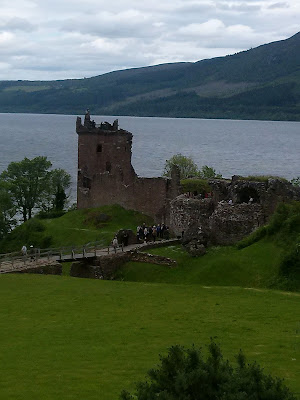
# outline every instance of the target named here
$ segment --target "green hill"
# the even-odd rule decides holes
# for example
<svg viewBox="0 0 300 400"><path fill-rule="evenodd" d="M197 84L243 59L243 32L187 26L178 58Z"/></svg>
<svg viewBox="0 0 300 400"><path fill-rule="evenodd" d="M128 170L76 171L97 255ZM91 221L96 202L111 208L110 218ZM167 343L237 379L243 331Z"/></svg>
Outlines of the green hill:
<svg viewBox="0 0 300 400"><path fill-rule="evenodd" d="M121 229L132 229L135 233L137 225L144 223L148 224L153 222L151 218L133 210L126 210L120 206L115 205L90 209L86 209L70 211L58 218L50 219L40 219L37 217L33 218L14 229L7 237L0 242L0 253L19 251L24 244L28 246L32 244L34 247L43 248L69 246L73 245L78 246L83 245L89 242L98 241L104 246L109 244L117 231Z"/></svg>
<svg viewBox="0 0 300 400"><path fill-rule="evenodd" d="M300 32L288 39L268 44L232 55L191 63L176 63L118 71L86 79L39 82L40 81L0 81L0 112L24 112L81 114L86 107L90 108L94 114L113 115L224 118L300 120Z"/></svg>

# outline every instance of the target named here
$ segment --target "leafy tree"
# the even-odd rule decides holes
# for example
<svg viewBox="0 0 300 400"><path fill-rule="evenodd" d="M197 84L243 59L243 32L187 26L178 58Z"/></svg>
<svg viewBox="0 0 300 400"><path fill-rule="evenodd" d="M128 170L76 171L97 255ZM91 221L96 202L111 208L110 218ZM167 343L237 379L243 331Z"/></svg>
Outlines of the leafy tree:
<svg viewBox="0 0 300 400"><path fill-rule="evenodd" d="M198 168L196 164L191 157L187 157L179 153L170 158L170 159L166 161L163 174L165 176L170 177L171 175L172 168L176 166L179 170L180 174L180 179L185 179L196 176L198 173Z"/></svg>
<svg viewBox="0 0 300 400"><path fill-rule="evenodd" d="M19 162L11 162L6 169L0 176L0 181L2 185L6 190L10 197L12 203L14 204L16 211L21 213L24 221L31 218L35 208L41 208L43 205L51 203L53 208L59 209L64 206L66 198L65 190L70 184L70 175L61 169L50 171L52 164L46 157L40 156L32 159L25 158Z"/></svg>
<svg viewBox="0 0 300 400"><path fill-rule="evenodd" d="M0 186L0 239L7 235L6 234L10 232L16 221L13 218L15 214L15 209L8 192L4 189L6 188Z"/></svg>
<svg viewBox="0 0 300 400"><path fill-rule="evenodd" d="M216 173L216 170L212 167L210 167L206 165L204 165L198 173L199 178L204 179L218 179L222 178L222 175L218 173Z"/></svg>
<svg viewBox="0 0 300 400"><path fill-rule="evenodd" d="M48 212L51 210L58 211L62 211L64 208L68 197L65 191L70 187L71 183L71 176L65 170L61 169L53 169L49 174L44 196L42 198L40 206L43 210Z"/></svg>
<svg viewBox="0 0 300 400"><path fill-rule="evenodd" d="M255 362L249 365L241 351L236 358L237 362L237 367L231 366L228 360L224 360L219 346L212 341L208 347L209 353L207 359L205 360L200 349L193 347L189 349L177 345L170 348L166 357L160 357L161 364L155 369L151 369L148 373L148 381L137 383L135 396L124 390L120 396L120 400L150 400L154 399L169 400L280 400L296 400L296 398L283 383L279 378L274 378L264 373L262 368Z"/></svg>

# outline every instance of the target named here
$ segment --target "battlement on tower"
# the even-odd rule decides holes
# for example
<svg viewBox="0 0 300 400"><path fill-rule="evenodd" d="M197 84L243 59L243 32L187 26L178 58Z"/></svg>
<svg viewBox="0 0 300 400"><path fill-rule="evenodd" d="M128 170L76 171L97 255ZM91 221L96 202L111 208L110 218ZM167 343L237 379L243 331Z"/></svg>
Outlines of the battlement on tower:
<svg viewBox="0 0 300 400"><path fill-rule="evenodd" d="M105 122L97 124L91 118L88 109L83 122L79 116L76 121L76 131L78 135L78 168L77 201L78 208L87 208L113 204L118 204L128 209L133 209L149 215L162 221L168 221L169 202L180 193L180 185L179 176L174 176L170 179L161 177L157 178L144 178L138 177L131 163L132 151L132 133L119 128L117 119L112 124Z"/></svg>

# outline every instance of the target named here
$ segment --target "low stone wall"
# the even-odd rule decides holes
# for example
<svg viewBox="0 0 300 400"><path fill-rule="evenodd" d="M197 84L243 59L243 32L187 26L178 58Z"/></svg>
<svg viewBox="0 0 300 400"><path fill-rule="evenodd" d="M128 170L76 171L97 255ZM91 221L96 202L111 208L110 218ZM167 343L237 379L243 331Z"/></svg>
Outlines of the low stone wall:
<svg viewBox="0 0 300 400"><path fill-rule="evenodd" d="M98 257L92 261L86 260L75 262L71 265L70 276L83 278L111 280L115 278L117 271L126 263L130 261L149 263L165 266L171 268L177 265L176 261L166 257L135 251L119 253L109 256L104 256Z"/></svg>
<svg viewBox="0 0 300 400"><path fill-rule="evenodd" d="M24 267L25 268L15 271L7 271L7 273L29 273L34 274L55 275L62 275L62 265L58 262L54 262L46 265L40 265Z"/></svg>

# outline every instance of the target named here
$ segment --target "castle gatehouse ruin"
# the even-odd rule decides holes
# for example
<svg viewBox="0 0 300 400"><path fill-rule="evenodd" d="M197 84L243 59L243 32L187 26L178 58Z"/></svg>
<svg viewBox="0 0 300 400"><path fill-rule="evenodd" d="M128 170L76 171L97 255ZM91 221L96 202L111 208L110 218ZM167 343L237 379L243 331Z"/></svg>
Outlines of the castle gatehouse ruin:
<svg viewBox="0 0 300 400"><path fill-rule="evenodd" d="M160 222L162 221L168 223L169 207L170 201L180 194L180 186L179 175L175 169L171 179L162 177L152 178L138 177L131 163L132 149L132 133L119 128L117 119L112 125L107 122L97 125L90 117L89 111L86 112L83 125L80 117L77 117L76 126L76 131L78 135L78 168L77 201L78 208L98 207L103 205L118 204L127 209L133 209L151 216Z"/></svg>

